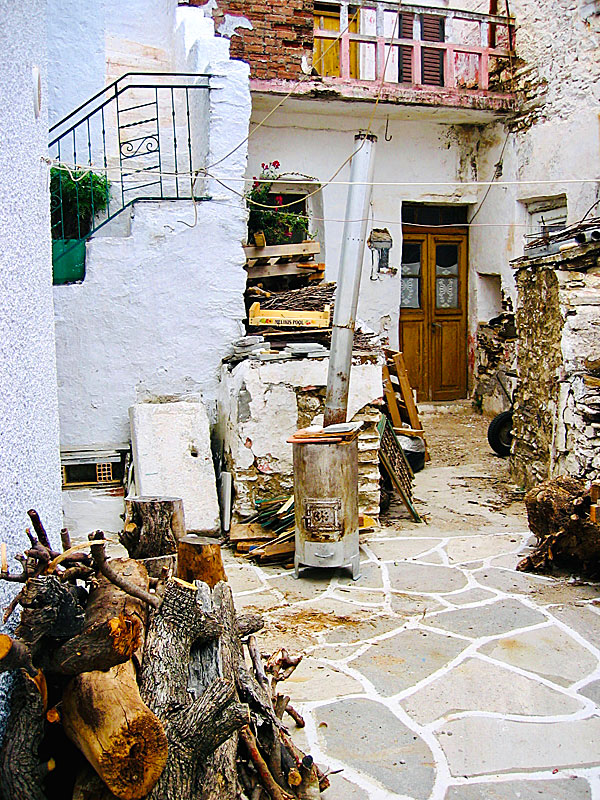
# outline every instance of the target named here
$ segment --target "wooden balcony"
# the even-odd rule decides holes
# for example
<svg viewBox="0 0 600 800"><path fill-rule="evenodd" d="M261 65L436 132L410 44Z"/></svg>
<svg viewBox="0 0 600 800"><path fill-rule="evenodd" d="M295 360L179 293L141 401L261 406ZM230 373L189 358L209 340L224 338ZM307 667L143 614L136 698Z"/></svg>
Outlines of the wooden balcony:
<svg viewBox="0 0 600 800"><path fill-rule="evenodd" d="M378 97L383 103L472 109L503 114L512 109L513 101L509 79L512 66L515 22L513 17L431 6L401 5L383 0L365 0L359 6L325 0L315 12L313 59L313 73L294 88L294 98L319 98L369 101ZM282 94L289 90L290 81L252 80L252 92L263 94Z"/></svg>

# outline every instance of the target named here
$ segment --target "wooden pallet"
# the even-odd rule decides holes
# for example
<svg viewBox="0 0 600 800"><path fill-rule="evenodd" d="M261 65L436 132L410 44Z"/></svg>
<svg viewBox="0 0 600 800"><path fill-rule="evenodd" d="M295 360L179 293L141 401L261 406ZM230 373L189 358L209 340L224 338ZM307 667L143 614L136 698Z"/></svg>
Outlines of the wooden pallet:
<svg viewBox="0 0 600 800"><path fill-rule="evenodd" d="M387 417L383 413L377 427L380 438L379 458L382 466L415 522L423 522L412 502L412 485L414 477L413 473L391 424Z"/></svg>
<svg viewBox="0 0 600 800"><path fill-rule="evenodd" d="M425 445L425 460L429 462L430 458L424 431L408 376L402 352L385 349L386 363L382 369L384 394L395 433L421 437ZM408 424L409 428L403 428L403 423Z"/></svg>
<svg viewBox="0 0 600 800"><path fill-rule="evenodd" d="M321 280L324 275L325 264L316 262L314 257L320 253L320 243L313 241L307 241L301 243L260 247L250 246L245 246L246 263L245 267L249 278L263 278L293 275L308 275L311 279L317 277Z"/></svg>

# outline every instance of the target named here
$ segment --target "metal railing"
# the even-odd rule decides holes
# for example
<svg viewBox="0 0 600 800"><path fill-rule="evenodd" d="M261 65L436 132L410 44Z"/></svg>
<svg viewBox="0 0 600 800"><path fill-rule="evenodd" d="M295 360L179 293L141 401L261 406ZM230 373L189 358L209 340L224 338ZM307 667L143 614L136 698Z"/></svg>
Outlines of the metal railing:
<svg viewBox="0 0 600 800"><path fill-rule="evenodd" d="M374 0L353 4L324 0L324 4L339 12L339 27L337 31L318 27L318 12L315 12L315 52L327 49L339 36L339 44L334 45L338 60L333 70L323 69L324 64L315 63L316 72L324 76L359 81L382 81L416 86L442 86L448 89L466 88L485 91L489 90L490 58L509 62L513 54L515 21L512 17L428 6L410 5ZM441 41L436 41L424 34L426 20L440 20ZM349 20L354 21L359 32L349 31ZM439 71L435 62L439 59Z"/></svg>
<svg viewBox="0 0 600 800"><path fill-rule="evenodd" d="M196 180L196 170L204 164L208 145L208 105L209 75L186 73L131 73L124 75L103 89L50 128L49 158L52 162L51 179L51 215L52 239L64 242L62 248L54 249L54 263L112 219L137 199L199 199L201 185Z"/></svg>

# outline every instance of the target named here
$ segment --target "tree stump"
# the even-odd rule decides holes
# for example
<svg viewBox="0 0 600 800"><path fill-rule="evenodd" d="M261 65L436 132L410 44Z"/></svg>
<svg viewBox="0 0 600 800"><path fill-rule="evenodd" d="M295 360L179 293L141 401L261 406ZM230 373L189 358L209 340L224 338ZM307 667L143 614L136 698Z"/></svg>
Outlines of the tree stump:
<svg viewBox="0 0 600 800"><path fill-rule="evenodd" d="M135 669L131 661L104 671L84 672L72 680L62 694L63 726L67 735L79 748L110 790L122 800L135 800L145 797L152 789L163 771L167 758L168 745L164 729L160 721L142 701L136 680Z"/></svg>
<svg viewBox="0 0 600 800"><path fill-rule="evenodd" d="M519 562L517 569L523 571L542 572L567 572L589 577L596 577L600 572L600 526L590 520L589 513L591 505L590 492L586 491L584 482L568 476L562 476L545 482L529 491L525 497L529 526L537 541L534 552Z"/></svg>
<svg viewBox="0 0 600 800"><path fill-rule="evenodd" d="M154 559L145 563L151 577L158 577L163 566L172 566L177 552L177 542L186 535L183 504L181 498L165 497L140 497L126 498L124 529L119 539L127 550L131 558L140 559ZM161 556L167 557L161 560Z"/></svg>
<svg viewBox="0 0 600 800"><path fill-rule="evenodd" d="M204 613L199 601L200 593L198 587L175 578L167 582L161 606L150 614L140 680L142 697L163 723L169 744L169 753L165 769L148 800L200 800L204 799L203 789L206 779L206 764L216 749L249 720L247 707L238 703L234 683L218 676L214 671L214 678L204 691L190 693L190 660L192 648L214 640L223 633L221 614ZM220 800L235 798L236 794L220 793ZM210 660L214 660L214 650L209 647ZM227 645L222 642L221 647L226 650Z"/></svg>

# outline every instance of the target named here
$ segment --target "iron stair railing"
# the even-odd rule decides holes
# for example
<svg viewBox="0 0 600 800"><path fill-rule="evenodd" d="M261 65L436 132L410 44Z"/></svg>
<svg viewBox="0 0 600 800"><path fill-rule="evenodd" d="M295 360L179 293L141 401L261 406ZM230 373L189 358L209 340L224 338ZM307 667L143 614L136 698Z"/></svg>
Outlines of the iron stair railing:
<svg viewBox="0 0 600 800"><path fill-rule="evenodd" d="M51 161L51 222L55 273L58 264L101 228L137 200L180 199L203 199L195 172L204 164L208 145L207 131L209 75L192 73L152 73L132 72L125 74L96 94L50 128L49 157Z"/></svg>

